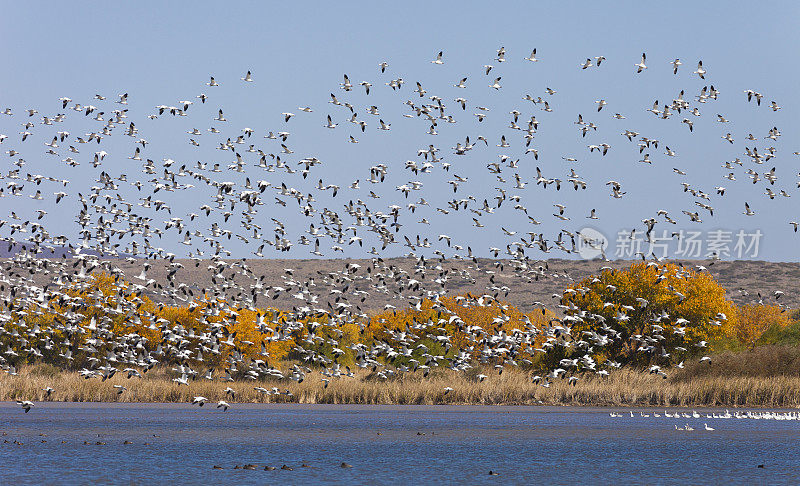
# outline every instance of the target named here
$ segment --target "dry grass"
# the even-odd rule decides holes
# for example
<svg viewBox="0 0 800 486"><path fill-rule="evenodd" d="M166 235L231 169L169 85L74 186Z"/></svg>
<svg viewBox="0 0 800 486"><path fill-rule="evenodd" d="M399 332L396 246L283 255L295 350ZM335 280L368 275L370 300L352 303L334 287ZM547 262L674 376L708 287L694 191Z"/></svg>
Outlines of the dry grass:
<svg viewBox="0 0 800 486"><path fill-rule="evenodd" d="M311 374L301 384L290 381L240 381L229 383L199 379L186 386L172 382L167 369L155 369L140 379L117 375L104 382L94 378L86 380L73 372L63 372L45 365L23 367L16 377L0 373L0 400L45 400L43 388L50 387L56 389L47 400L58 401L133 402L190 402L194 396L203 396L214 402L221 399L234 403L279 403L286 402L340 404L398 404L573 405L596 406L695 406L800 407L800 376L757 377L739 376L704 376L665 380L657 376L630 370L621 370L606 378L594 376L582 377L573 387L564 380L557 380L548 388L531 383L530 375L520 370L508 370L500 375L483 370L489 377L480 384L475 378L480 369L465 373L440 369L423 379L421 374L409 374L393 380L378 380L365 371L359 371L356 376L333 379L326 389L317 373ZM274 386L283 392L288 388L293 395L267 395L254 391L255 385L270 389ZM237 391L236 400L226 398L224 390L228 385ZM114 384L126 386L127 390L119 395ZM452 387L452 391L445 393L445 387Z"/></svg>
<svg viewBox="0 0 800 486"><path fill-rule="evenodd" d="M752 350L736 351L727 351L713 354L710 363L702 363L695 361L687 365L684 370L677 370L671 377L671 381L684 381L697 378L722 377L749 377L758 378L781 377L800 377L800 347L785 345L767 345L757 347Z"/></svg>

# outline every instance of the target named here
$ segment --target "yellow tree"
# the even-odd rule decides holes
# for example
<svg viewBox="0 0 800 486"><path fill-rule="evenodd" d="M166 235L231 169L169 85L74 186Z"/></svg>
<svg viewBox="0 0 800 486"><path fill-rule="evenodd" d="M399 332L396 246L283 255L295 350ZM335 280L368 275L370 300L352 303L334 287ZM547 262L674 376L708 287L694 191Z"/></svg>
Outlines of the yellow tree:
<svg viewBox="0 0 800 486"><path fill-rule="evenodd" d="M722 326L730 318L735 318L735 306L725 298L725 290L708 274L672 264L658 264L654 262L638 262L623 270L606 269L596 276L590 276L564 292L562 302L567 314L565 322L571 326L571 336L582 343L586 353L595 355L599 360L610 359L631 363L646 363L665 360L674 355L677 348L680 355L702 348L714 337L722 333Z"/></svg>
<svg viewBox="0 0 800 486"><path fill-rule="evenodd" d="M425 298L418 307L399 310L385 311L371 317L362 334L362 341L376 340L390 343L394 346L414 348L412 355L415 359L426 352L450 356L457 351L467 353L474 359L480 360L485 341L493 336L505 335L514 337L536 335L536 339L516 345L504 347L507 351L498 359L500 364L510 360L532 360L535 348L542 344L538 340L539 332L555 315L552 311L542 310L524 314L516 307L488 296L476 296L467 294L451 297L441 297L435 302Z"/></svg>
<svg viewBox="0 0 800 486"><path fill-rule="evenodd" d="M779 306L773 305L754 305L746 304L738 308L737 313L737 319L728 326L728 332L741 343L751 350L755 347L757 342L766 331L774 326L785 328L790 322L788 314L782 310Z"/></svg>

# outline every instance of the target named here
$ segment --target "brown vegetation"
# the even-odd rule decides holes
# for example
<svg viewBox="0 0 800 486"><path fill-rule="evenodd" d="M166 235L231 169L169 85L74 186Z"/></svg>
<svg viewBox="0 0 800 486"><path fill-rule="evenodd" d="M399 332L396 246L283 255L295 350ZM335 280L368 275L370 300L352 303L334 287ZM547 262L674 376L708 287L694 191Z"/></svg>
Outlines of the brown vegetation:
<svg viewBox="0 0 800 486"><path fill-rule="evenodd" d="M718 378L722 379L741 378L765 378L800 377L800 348L796 346L780 345L766 345L757 347L748 351L727 351L715 354L709 362L697 362L687 363L684 369L675 369L670 377L672 381L687 381L698 379Z"/></svg>
<svg viewBox="0 0 800 486"><path fill-rule="evenodd" d="M564 291L560 306L566 318L542 307L526 313L490 296L466 295L419 301L415 306L339 319L335 313L311 312L296 314L271 308L252 309L228 307L217 299L196 300L181 308L157 303L138 292L128 293L126 280L102 273L78 286L66 287L62 297L18 307L4 326L3 346L13 365L0 375L0 400L188 402L198 395L213 401L224 399L226 383L238 390L235 402L281 402L359 404L525 404L689 406L800 406L800 353L797 346L758 346L767 343L794 342L800 332L784 308L770 305L733 305L717 282L706 273L671 264L655 265L642 262L587 278ZM143 361L115 350L130 341L138 342L139 349L159 356L160 360ZM487 353L488 337L524 336L528 338L518 346L499 347ZM744 347L750 351L718 353L698 364L696 355L718 349ZM132 366L145 374L143 379L128 379L116 367ZM355 353L383 345L391 351L375 354L368 360ZM80 327L69 329L59 323L69 309ZM160 346L181 336L182 348L163 353ZM186 366L217 371L213 380L206 379ZM31 354L30 339L44 342L43 353ZM103 367L92 364L89 351L110 361ZM282 368L284 379L275 379L266 366ZM220 381L222 369L228 370L237 382ZM187 387L172 380L180 376L191 380ZM348 377L342 370L347 364L357 370ZM686 368L670 368L670 364L685 360ZM532 380L537 372L552 378ZM588 336L589 343L570 336ZM238 373L230 363L241 363Z"/></svg>
<svg viewBox="0 0 800 486"><path fill-rule="evenodd" d="M210 400L206 407L212 408L217 400L227 400L234 408L237 403L409 404L433 405L446 404L616 406L696 407L703 406L734 407L800 407L800 377L789 373L766 376L754 376L746 374L704 374L698 371L672 374L667 380L645 372L621 370L605 378L594 375L582 376L573 387L566 379L552 381L548 388L531 382L531 375L520 370L507 370L501 374L485 369L475 369L465 372L437 370L424 379L420 373L405 374L395 379L377 379L368 371L357 371L353 377L332 378L327 388L316 374L300 383L280 381L240 381L229 383L199 379L186 386L172 382L168 370L156 368L140 379L127 379L119 374L103 382L98 379L84 379L74 372L63 372L46 364L23 367L16 377L0 373L0 400L35 400L102 402L167 402L190 403L195 396L204 396ZM278 388L280 395L258 393L254 387ZM229 386L237 392L235 400L226 396L224 389ZM55 390L49 398L45 398L45 387L51 387ZM476 378L480 372L489 375L482 383ZM114 384L128 388L119 395ZM795 367L798 362L795 352Z"/></svg>

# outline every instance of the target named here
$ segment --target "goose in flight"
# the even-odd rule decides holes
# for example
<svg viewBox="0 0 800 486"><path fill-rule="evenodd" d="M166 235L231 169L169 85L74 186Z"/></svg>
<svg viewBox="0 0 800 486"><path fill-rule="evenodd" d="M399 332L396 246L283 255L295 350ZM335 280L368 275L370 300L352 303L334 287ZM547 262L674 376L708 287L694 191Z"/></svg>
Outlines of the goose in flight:
<svg viewBox="0 0 800 486"><path fill-rule="evenodd" d="M529 57L523 59L531 62L537 62L538 60L536 57L536 48L534 48L531 53Z"/></svg>
<svg viewBox="0 0 800 486"><path fill-rule="evenodd" d="M494 59L498 62L505 62L505 54L506 52L504 47L501 47L497 52L497 58Z"/></svg>
<svg viewBox="0 0 800 486"><path fill-rule="evenodd" d="M743 91L747 96L747 102L751 102L753 97L755 97L757 101L757 105L761 106L760 105L761 99L764 98L762 94L750 89L748 89Z"/></svg>
<svg viewBox="0 0 800 486"><path fill-rule="evenodd" d="M211 75L209 83L207 83L207 85L213 87L218 86L220 85L216 82L214 77L212 76Z"/></svg>
<svg viewBox="0 0 800 486"><path fill-rule="evenodd" d="M647 66L645 64L646 58L646 54L642 53L641 61L639 63L635 64L635 67L637 67L637 73L641 73L644 69L647 69Z"/></svg>
<svg viewBox="0 0 800 486"><path fill-rule="evenodd" d="M34 405L33 401L29 401L25 400L27 401L18 401L16 402L23 410L24 408L24 413L28 413Z"/></svg>
<svg viewBox="0 0 800 486"><path fill-rule="evenodd" d="M351 83L347 74L344 74L343 77L344 81L341 84L341 89L345 90L346 91L350 91L353 87L352 83Z"/></svg>
<svg viewBox="0 0 800 486"><path fill-rule="evenodd" d="M443 58L443 51L439 51L439 52L434 60L431 61L431 63L439 65L442 65L443 63L442 56Z"/></svg>
<svg viewBox="0 0 800 486"><path fill-rule="evenodd" d="M683 64L681 62L677 57L676 59L670 62L670 63L673 67L673 74L677 74L679 66Z"/></svg>
<svg viewBox="0 0 800 486"><path fill-rule="evenodd" d="M693 73L693 74L697 74L701 79L705 79L704 76L707 72L703 67L702 60L698 62L698 64L697 68Z"/></svg>
<svg viewBox="0 0 800 486"><path fill-rule="evenodd" d="M688 216L689 216L691 222L695 222L702 223L702 221L700 217L698 212L692 212L684 210L682 212Z"/></svg>
<svg viewBox="0 0 800 486"><path fill-rule="evenodd" d="M251 75L251 71L248 70L245 76L241 78L240 79L246 82L252 82L253 80Z"/></svg>
<svg viewBox="0 0 800 486"><path fill-rule="evenodd" d="M195 396L192 401L192 405L197 405L201 407L205 404L204 403L208 402L208 399L202 396Z"/></svg>

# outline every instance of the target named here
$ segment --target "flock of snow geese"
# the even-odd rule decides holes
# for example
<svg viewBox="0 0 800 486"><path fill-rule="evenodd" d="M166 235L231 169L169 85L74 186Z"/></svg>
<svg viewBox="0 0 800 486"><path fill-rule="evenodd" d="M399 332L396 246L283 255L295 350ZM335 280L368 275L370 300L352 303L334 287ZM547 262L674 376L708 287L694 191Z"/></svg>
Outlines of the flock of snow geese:
<svg viewBox="0 0 800 486"><path fill-rule="evenodd" d="M271 321L262 316L257 326L265 342L288 339L310 317L327 316L315 326L334 328L367 317L359 305L374 295L391 294L399 303L418 307L423 299L437 300L453 281L473 279L470 272L505 273L530 283L548 274L542 255L576 253L576 242L586 242L579 230L561 229L556 236L535 230L550 213L559 225L600 219L595 208L578 217L561 198L579 198L589 188L607 186L610 198L624 200L635 188L615 180L595 182L581 176L576 156L563 156L565 175L537 147L537 136L559 104L557 90L542 86L541 94L520 94L521 104L507 114L495 114L490 106L477 106L460 93L476 84L493 94L506 93L503 63L524 62L541 66L536 49L517 62L502 48L476 75L453 75L454 84L443 91L391 74L391 64L381 61L375 74L381 81L355 81L345 74L323 106L303 106L274 115L275 126L262 132L240 124L233 111L219 106L217 93L238 82L237 90L259 82L250 70L238 80L209 79L202 91L156 107L134 121L134 93L74 100L65 95L46 107L0 107L0 127L14 127L0 137L8 166L1 174L0 205L9 210L0 221L0 237L16 255L1 264L2 320L10 322L12 312L56 313L52 330L35 325L0 328L0 363L8 373L27 360L56 355L67 364L78 351L88 354L91 365L81 371L85 378L109 378L122 366L130 378L158 364L176 366L179 385L201 376L202 355L232 350L224 375L301 380L313 369L296 365L286 374L269 367L266 360L247 360L223 321L198 334L162 319L149 324L163 333L161 343L150 343L135 334L121 335L110 332L111 315L140 319L141 294L163 303L186 305L207 298L209 313L259 308L279 296L291 295L297 304L287 318ZM483 362L514 366L521 351L542 352L565 346L577 352L549 377L537 377L542 385L576 371L608 374L615 363L595 363L591 352L617 337L612 325L590 336L572 336L569 329L580 314L512 334L468 325L461 329L473 338L472 349L455 350L443 335L448 354L433 354L419 342L418 328L434 332L445 323L464 324L444 306L436 306L441 318L395 334L391 342L352 346L359 367L381 368L383 376L444 366L463 371L471 366L471 350L480 349ZM323 155L311 154L293 142L304 137L289 131L301 118L319 116L319 125L338 135L345 146L421 125L425 140L405 162L376 162L362 168L356 163L333 168ZM743 157L723 163L722 178L732 184L738 176L765 184L769 200L791 197L790 189L778 187L779 171L773 164L781 131L775 126L762 136L748 135ZM372 262L366 265L343 261L341 269L312 277L297 276L288 268L280 282L267 281L251 269L249 258L276 255L331 257L363 251ZM702 119L724 127L728 118L704 113L724 94L711 83L692 95L682 90L671 99L641 108L665 123L676 120L696 136ZM126 300L95 295L107 316L86 321L82 302L62 291L101 271L127 278ZM673 168L689 207L682 211L688 225L715 215L712 199L725 206L726 187L702 188L689 179L692 170ZM323 381L353 376L333 359L313 349L320 342L338 348L337 340L320 336L315 327L299 352L309 363L322 368ZM655 164L658 149L673 158L678 147L628 128L620 128L620 143L634 144L643 164ZM589 156L614 154L618 143L593 138L601 121L576 113L579 140L590 140ZM486 127L485 119L508 116L505 134L470 133L440 144L438 136L457 124ZM498 229L496 246L474 252L469 242L444 233L441 228L467 228L477 231ZM153 153L149 140L187 122L193 127L169 140L182 146L165 154ZM464 306L486 306L509 288L492 281L482 297L458 297ZM377 92L403 102L402 119L388 119L389 108L369 101ZM387 263L383 257L398 247L417 261L412 272ZM641 221L648 240L657 227L677 224L667 210ZM773 113L781 109L776 101L762 102L763 94L747 88L741 100ZM641 353L666 353L657 346L663 327L654 325L642 340ZM214 285L201 289L177 278L190 271L208 271ZM577 65L581 69L607 69L606 57L596 55ZM601 98L588 111L605 118L614 100ZM629 74L646 77L649 61L644 52ZM464 176L477 170L461 161L482 158L486 169L482 176ZM712 73L700 60L691 74L704 82ZM487 269L478 264L478 254L504 258ZM447 57L440 51L430 62L438 69L446 69ZM452 259L468 263L467 270L450 271L445 264ZM156 266L164 267L166 278L158 281L147 274ZM395 356L411 358L409 366L395 367L390 364ZM247 258L236 258L229 246L246 247ZM122 263L140 268L142 272L123 276ZM676 77L683 63L662 61ZM614 113L608 122L624 125L626 114ZM533 351L532 344L544 332L546 345ZM745 216L757 214L749 202L741 201ZM726 147L736 140L730 131L721 136ZM327 296L316 291L318 282L331 286ZM210 400L197 396L193 403L201 406ZM216 406L225 410L231 405L223 399ZM189 154L175 161L169 153ZM671 318L654 315L654 324ZM26 413L34 403L22 401ZM502 312L495 325L508 319Z"/></svg>
<svg viewBox="0 0 800 486"><path fill-rule="evenodd" d="M680 411L670 412L666 410L662 414L655 411L641 411L635 414L633 411L629 411L629 415L617 412L609 412L610 418L653 418L676 419L701 419L726 420L730 419L743 420L764 420L787 421L795 421L800 420L800 412L760 411L738 410L731 413L728 409L723 413L713 412L702 414L694 410L690 412L686 411ZM687 423L682 426L675 424L675 430L684 431L693 431L697 429ZM702 429L706 431L715 431L716 429L704 423Z"/></svg>

